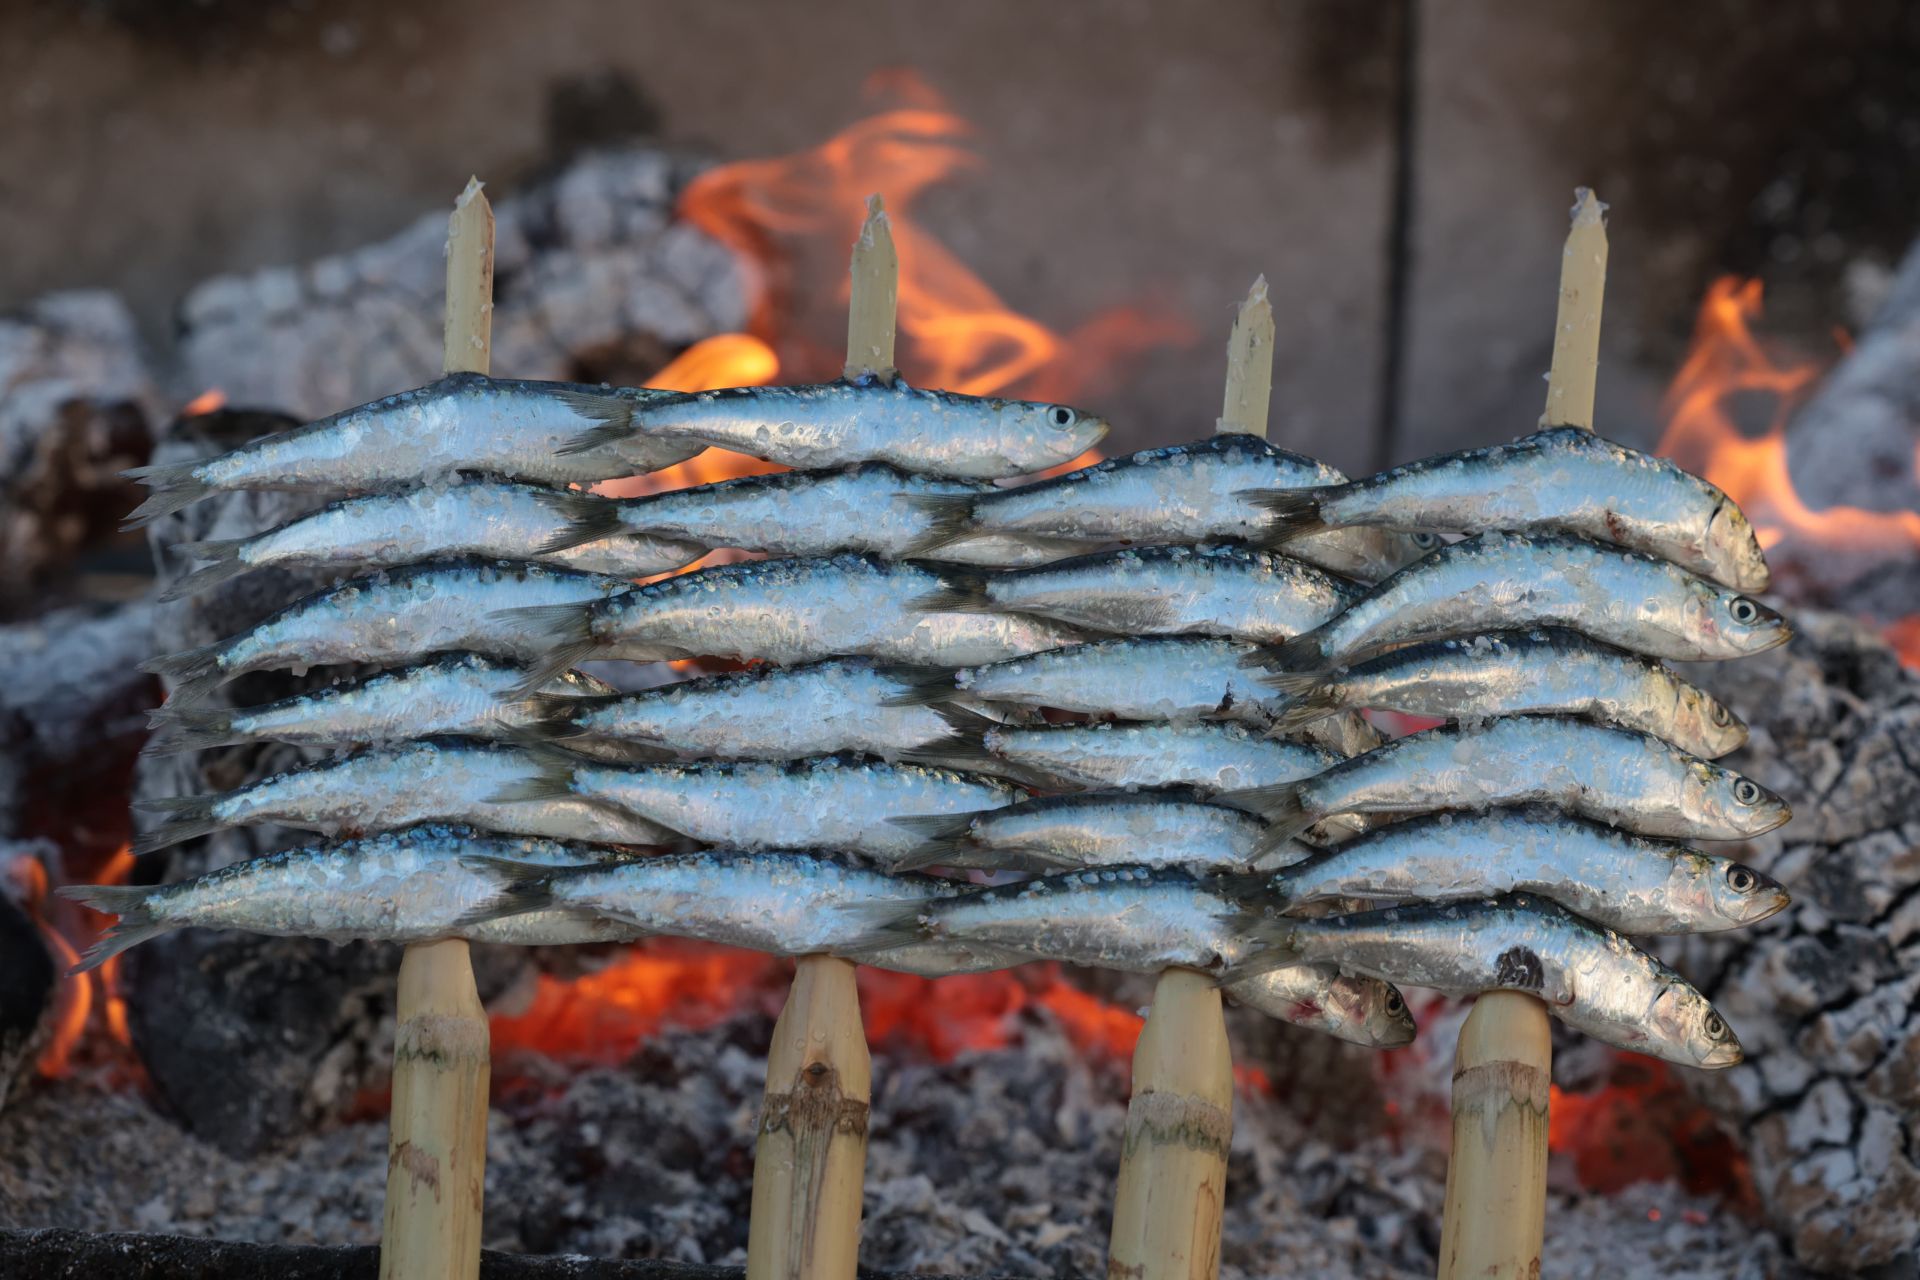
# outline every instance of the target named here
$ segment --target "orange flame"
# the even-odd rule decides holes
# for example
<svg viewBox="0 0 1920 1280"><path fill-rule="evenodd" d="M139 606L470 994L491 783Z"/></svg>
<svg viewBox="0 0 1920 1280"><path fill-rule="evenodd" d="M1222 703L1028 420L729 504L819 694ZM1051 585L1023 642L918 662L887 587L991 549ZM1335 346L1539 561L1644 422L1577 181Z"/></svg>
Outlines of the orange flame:
<svg viewBox="0 0 1920 1280"><path fill-rule="evenodd" d="M1920 512L1874 512L1846 505L1814 510L1800 498L1790 477L1786 425L1822 372L1815 361L1780 359L1757 339L1751 326L1761 313L1761 282L1725 277L1712 284L1701 307L1692 348L1664 400L1669 424L1657 451L1723 488L1749 514L1763 545L1792 572L1803 561L1826 580L1851 581L1892 560L1920 558ZM1755 396L1768 405L1770 420L1762 435L1749 437L1735 421L1735 408ZM1913 619L1902 619L1891 628L1889 636L1910 665L1920 666L1920 648Z"/></svg>
<svg viewBox="0 0 1920 1280"><path fill-rule="evenodd" d="M19 887L24 909L39 928L55 967L56 977L48 1021L48 1038L35 1063L38 1075L55 1079L71 1074L78 1058L127 1065L132 1061L125 1003L120 991L117 959L90 973L75 975L69 972L83 950L97 940L106 918L74 907L51 897L48 867L37 857L20 857L8 867ZM124 883L133 861L130 849L123 846L96 873L81 878L89 883ZM93 1053L88 1031L97 1021L112 1047L106 1054Z"/></svg>
<svg viewBox="0 0 1920 1280"><path fill-rule="evenodd" d="M225 393L217 388L209 388L182 406L181 416L190 417L214 413L225 407L227 400Z"/></svg>

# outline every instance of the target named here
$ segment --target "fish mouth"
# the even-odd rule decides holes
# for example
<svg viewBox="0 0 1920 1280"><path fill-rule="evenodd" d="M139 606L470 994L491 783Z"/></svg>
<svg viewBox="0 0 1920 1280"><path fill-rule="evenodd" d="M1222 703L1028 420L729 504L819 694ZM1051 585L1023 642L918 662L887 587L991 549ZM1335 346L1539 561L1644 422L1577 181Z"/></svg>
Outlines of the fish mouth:
<svg viewBox="0 0 1920 1280"><path fill-rule="evenodd" d="M1776 887L1773 893L1757 904L1753 913L1748 915L1742 923L1750 924L1765 920L1777 914L1791 904L1791 894L1782 887Z"/></svg>
<svg viewBox="0 0 1920 1280"><path fill-rule="evenodd" d="M1731 1037L1713 1044L1706 1054L1698 1059L1698 1065L1703 1068L1720 1069L1739 1064L1744 1060L1744 1052L1739 1042Z"/></svg>

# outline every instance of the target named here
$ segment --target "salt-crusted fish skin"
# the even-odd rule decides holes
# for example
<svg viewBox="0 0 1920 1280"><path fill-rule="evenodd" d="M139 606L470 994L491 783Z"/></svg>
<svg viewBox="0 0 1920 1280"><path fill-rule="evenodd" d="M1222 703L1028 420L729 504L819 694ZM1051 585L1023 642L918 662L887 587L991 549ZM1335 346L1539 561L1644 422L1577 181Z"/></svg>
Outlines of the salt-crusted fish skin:
<svg viewBox="0 0 1920 1280"><path fill-rule="evenodd" d="M845 552L862 552L902 559L930 531L932 518L907 499L917 496L964 496L998 491L988 482L912 474L877 461L842 469L786 472L742 477L630 499L608 499L589 494L566 494L561 501L574 509L572 524L539 545L542 553L598 543L622 534L714 548L731 547L779 556L822 556ZM1084 550L1084 544L983 535L942 547L939 558L948 563L1003 567L1039 564Z"/></svg>
<svg viewBox="0 0 1920 1280"><path fill-rule="evenodd" d="M923 846L893 864L897 872L939 866L1050 872L1107 865L1182 866L1201 872L1235 872L1276 867L1307 856L1311 851L1300 847L1262 848L1266 824L1242 810L1210 803L1198 794L1178 787L1139 791L1090 792L1037 798L983 812L893 818L893 824L924 838Z"/></svg>
<svg viewBox="0 0 1920 1280"><path fill-rule="evenodd" d="M1346 479L1337 469L1246 434L1220 434L1195 443L1145 450L1024 486L980 496L927 497L910 499L934 518L934 529L914 549L933 555L951 541L987 533L1088 543L1195 543L1220 540L1257 541L1271 522L1266 510L1240 495L1247 490L1336 485ZM1289 554L1327 569L1371 580L1387 575L1416 557L1430 541L1379 530L1355 529L1302 539L1289 547Z"/></svg>
<svg viewBox="0 0 1920 1280"><path fill-rule="evenodd" d="M1221 983L1221 990L1230 1000L1274 1018L1370 1048L1397 1048L1412 1043L1418 1030L1402 994L1390 984L1373 978L1341 974L1335 964L1299 964Z"/></svg>
<svg viewBox="0 0 1920 1280"><path fill-rule="evenodd" d="M1333 814L1410 814L1534 803L1547 804L1636 834L1682 839L1745 839L1769 832L1791 819L1787 803L1748 777L1688 754L1653 736L1566 717L1517 715L1474 726L1442 727L1413 734L1341 763L1314 778L1236 794L1228 799L1254 807L1272 822L1272 839L1284 839Z"/></svg>
<svg viewBox="0 0 1920 1280"><path fill-rule="evenodd" d="M959 745L962 733L992 723L954 706L894 705L888 701L910 691L919 674L849 657L793 667L761 667L698 678L631 693L585 698L540 693L523 706L528 717L542 717L535 731L541 738L566 743L581 737L621 743L653 758L786 760L842 752L858 752L888 759L909 758Z"/></svg>
<svg viewBox="0 0 1920 1280"><path fill-rule="evenodd" d="M944 769L839 755L790 761L743 761L623 765L548 755L538 778L514 782L493 797L498 803L583 799L663 826L704 844L749 850L824 849L851 853L890 864L920 848L920 837L888 821L891 817L962 813L998 808L1025 798L1028 793L999 779Z"/></svg>
<svg viewBox="0 0 1920 1280"><path fill-rule="evenodd" d="M133 853L144 855L186 840L247 823L264 822L333 834L355 834L395 830L424 823L452 823L509 834L604 843L654 845L681 841L676 831L577 798L558 796L506 804L491 798L515 784L537 778L548 765L544 753L496 743L428 740L330 758L252 782L229 792L153 799L136 803L137 809L167 815L166 822L135 839Z"/></svg>
<svg viewBox="0 0 1920 1280"><path fill-rule="evenodd" d="M1540 809L1500 809L1472 814L1449 814L1413 819L1376 830L1274 875L1270 890L1284 907L1353 898L1388 901L1427 901L1487 897L1516 890L1551 900L1596 923L1630 935L1724 931L1760 921L1782 910L1791 900L1783 887L1764 874L1731 859L1673 842L1629 835L1606 826Z"/></svg>
<svg viewBox="0 0 1920 1280"><path fill-rule="evenodd" d="M619 532L554 551L533 550L568 529L580 504L609 501L585 494L501 481L477 480L351 497L251 537L179 544L173 549L182 556L213 561L177 580L160 598L164 601L186 597L257 568L356 570L399 567L430 559L469 557L536 560L583 571L641 578L682 568L705 553L700 544Z"/></svg>
<svg viewBox="0 0 1920 1280"><path fill-rule="evenodd" d="M1344 758L1328 749L1265 736L1237 723L1207 721L1190 723L1099 723L1029 727L994 723L957 732L958 742L940 748L939 758L961 768L1010 768L1053 789L1122 789L1184 785L1206 795L1270 786L1316 775Z"/></svg>
<svg viewBox="0 0 1920 1280"><path fill-rule="evenodd" d="M150 486L154 493L130 516L127 528L138 527L222 491L266 489L358 492L445 479L464 472L554 484L585 483L647 472L679 462L700 451L698 442L658 438L628 429L636 402L586 385L489 378L475 373L455 373L422 387L383 398L292 429L259 438L217 457L136 468L125 474ZM597 427L617 427L599 444L573 453L561 450Z"/></svg>
<svg viewBox="0 0 1920 1280"><path fill-rule="evenodd" d="M497 616L512 608L587 603L634 589L627 579L526 562L477 560L435 561L362 577L298 600L243 634L144 663L141 669L162 675L174 686L169 699L184 706L238 676L251 671L351 663L385 665L409 663L435 653L462 651L522 662L545 658L545 644ZM565 664L525 676L523 687L541 687L572 664Z"/></svg>
<svg viewBox="0 0 1920 1280"><path fill-rule="evenodd" d="M364 939L409 942L460 936L510 900L516 880L541 876L556 868L603 862L620 856L617 851L431 825L344 841L285 850L236 863L185 881L155 885L65 886L61 895L120 918L82 958L75 971L89 970L147 939L179 928L203 927L343 941ZM583 923L550 919L543 923L554 936L536 938L527 921L514 930L493 930L496 940L573 942L591 930Z"/></svg>
<svg viewBox="0 0 1920 1280"><path fill-rule="evenodd" d="M631 415L623 421L614 419L562 449L597 449L637 434L654 441L688 441L727 449L793 468L822 468L876 460L921 474L980 479L1010 478L1067 463L1098 443L1108 431L1107 422L1071 406L972 396L910 387L901 377L891 383L865 378L813 385L748 387L677 394L619 390L615 398L634 398Z"/></svg>
<svg viewBox="0 0 1920 1280"><path fill-rule="evenodd" d="M1326 625L1264 650L1257 661L1283 671L1314 671L1361 659L1389 646L1501 630L1563 626L1603 642L1646 655L1683 660L1733 658L1765 651L1789 640L1792 628L1772 609L1657 557L1567 535L1485 533L1441 548L1386 580Z"/></svg>
<svg viewBox="0 0 1920 1280"><path fill-rule="evenodd" d="M144 749L155 754L270 741L320 748L338 748L446 736L508 741L536 728L541 715L556 716L560 707L578 700L611 697L616 692L605 683L579 672L564 672L546 684L538 696L546 702L538 709L508 696L527 677L523 668L470 653L452 653L401 668L298 693L269 704L251 707L181 706L170 700L151 713L150 726L156 730Z"/></svg>
<svg viewBox="0 0 1920 1280"><path fill-rule="evenodd" d="M1718 758L1745 744L1748 727L1722 703L1656 660L1589 639L1569 630L1541 630L1495 633L1408 645L1340 669L1314 673L1274 673L1262 681L1286 696L1276 724L1283 730L1297 730L1326 715L1363 707L1452 720L1473 721L1511 714L1567 714L1650 733L1702 758Z"/></svg>
<svg viewBox="0 0 1920 1280"><path fill-rule="evenodd" d="M1518 990L1538 996L1559 1020L1608 1044L1686 1066L1720 1069L1742 1061L1740 1041L1703 996L1673 971L1617 933L1588 922L1552 902L1517 894L1474 903L1424 904L1311 920L1270 917L1263 932L1266 944L1245 967L1250 970L1273 967L1291 956L1302 961L1337 964L1341 970L1403 985L1424 986L1455 996L1494 990Z"/></svg>
<svg viewBox="0 0 1920 1280"><path fill-rule="evenodd" d="M1580 427L1549 427L1512 443L1430 457L1346 484L1310 489L1278 489L1247 495L1276 516L1265 537L1269 546L1332 529L1366 526L1430 532L1565 532L1651 554L1746 593L1767 590L1770 576L1758 538L1743 512L1724 491L1665 460L1622 446Z"/></svg>
<svg viewBox="0 0 1920 1280"><path fill-rule="evenodd" d="M1326 623L1359 598L1363 589L1292 557L1227 545L1132 547L981 578L977 598L966 602L966 607L1036 614L1076 628L1128 636L1187 634L1212 635L1265 643L1279 642Z"/></svg>

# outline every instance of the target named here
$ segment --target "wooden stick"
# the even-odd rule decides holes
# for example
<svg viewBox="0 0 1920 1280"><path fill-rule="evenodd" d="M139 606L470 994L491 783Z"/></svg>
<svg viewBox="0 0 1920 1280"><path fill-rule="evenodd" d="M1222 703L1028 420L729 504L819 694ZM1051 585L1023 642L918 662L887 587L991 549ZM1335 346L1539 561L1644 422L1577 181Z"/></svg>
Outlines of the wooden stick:
<svg viewBox="0 0 1920 1280"><path fill-rule="evenodd" d="M1222 414L1216 425L1219 433L1244 433L1267 437L1273 360L1275 345L1275 323L1266 280L1262 274L1254 283L1246 300L1241 304L1229 339L1226 390Z"/></svg>
<svg viewBox="0 0 1920 1280"><path fill-rule="evenodd" d="M1444 1280L1502 1280L1537 1277L1544 1234L1552 1045L1547 1010L1539 999L1519 992L1489 992L1479 997L1462 1028L1453 1081L1453 1142L1446 1189L1438 1275ZM1547 405L1540 424L1592 428L1607 249L1603 205L1589 189L1578 190L1563 260Z"/></svg>
<svg viewBox="0 0 1920 1280"><path fill-rule="evenodd" d="M1214 1280L1219 1274L1224 1193L1232 1123L1233 1078L1220 992L1212 976L1184 968L1162 972L1134 1054L1132 1091L1116 1193L1108 1269L1109 1280Z"/></svg>
<svg viewBox="0 0 1920 1280"><path fill-rule="evenodd" d="M852 963L827 956L802 956L769 1051L767 1083L757 1137L746 1270L747 1280L854 1280L857 1264L871 1089L871 1066ZM898 263L882 201L877 195L868 198L868 214L853 249L846 377L893 379Z"/></svg>
<svg viewBox="0 0 1920 1280"><path fill-rule="evenodd" d="M890 385L896 375L895 352L897 310L898 259L890 229L890 222L879 194L867 199L867 215L852 251L847 354L844 376L851 381L870 375Z"/></svg>
<svg viewBox="0 0 1920 1280"><path fill-rule="evenodd" d="M387 1186L380 1258L380 1280L473 1280L479 1274L490 1073L490 1028L476 988L467 941L452 939L407 947L399 970ZM470 179L449 222L444 370L486 373L489 369L494 220L480 183Z"/></svg>

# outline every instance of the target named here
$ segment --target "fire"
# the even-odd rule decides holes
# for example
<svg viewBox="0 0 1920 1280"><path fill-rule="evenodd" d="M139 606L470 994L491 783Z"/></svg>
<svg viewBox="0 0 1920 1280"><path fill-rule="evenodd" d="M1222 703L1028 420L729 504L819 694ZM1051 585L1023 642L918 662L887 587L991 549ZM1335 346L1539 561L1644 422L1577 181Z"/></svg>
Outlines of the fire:
<svg viewBox="0 0 1920 1280"><path fill-rule="evenodd" d="M1817 361L1780 359L1757 339L1751 328L1762 312L1761 282L1724 277L1712 285L1701 307L1692 349L1666 395L1668 426L1657 451L1720 486L1743 507L1784 576L1817 574L1824 580L1852 581L1888 561L1920 558L1920 512L1873 512L1845 505L1814 511L1799 496L1790 477L1786 424L1822 373ZM1911 618L1895 622L1888 635L1909 665L1920 666L1920 624ZM1755 398L1767 405L1770 421L1761 436L1750 436L1735 422L1736 407Z"/></svg>
<svg viewBox="0 0 1920 1280"><path fill-rule="evenodd" d="M196 396L182 407L181 416L190 417L214 413L224 408L227 402L225 392L217 388L211 388Z"/></svg>
<svg viewBox="0 0 1920 1280"><path fill-rule="evenodd" d="M1720 1194L1736 1206L1750 1208L1758 1204L1748 1164L1739 1147L1664 1064L1656 1060L1624 1056L1617 1060L1612 1081L1589 1093L1571 1093L1550 1085L1549 1148L1571 1161L1582 1186L1605 1194L1644 1181L1677 1183L1693 1194Z"/></svg>
<svg viewBox="0 0 1920 1280"><path fill-rule="evenodd" d="M27 914L38 924L56 971L46 1042L35 1063L37 1073L46 1079L68 1076L82 1057L92 1066L103 1061L115 1068L127 1068L132 1059L125 1002L120 989L117 958L93 972L76 975L69 972L83 951L97 939L107 919L93 912L76 909L52 896L49 869L38 857L22 856L8 866ZM70 878L73 882L124 883L133 861L130 849L122 845L96 873ZM94 1052L88 1029L97 1024L105 1031L108 1048L104 1054Z"/></svg>

